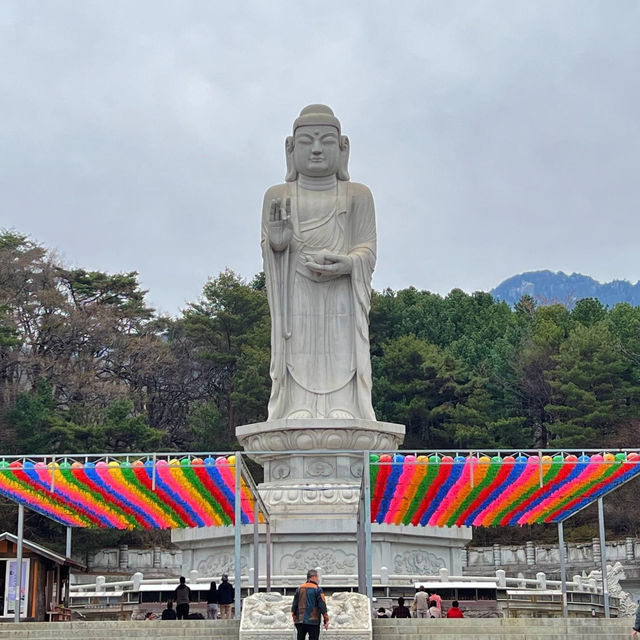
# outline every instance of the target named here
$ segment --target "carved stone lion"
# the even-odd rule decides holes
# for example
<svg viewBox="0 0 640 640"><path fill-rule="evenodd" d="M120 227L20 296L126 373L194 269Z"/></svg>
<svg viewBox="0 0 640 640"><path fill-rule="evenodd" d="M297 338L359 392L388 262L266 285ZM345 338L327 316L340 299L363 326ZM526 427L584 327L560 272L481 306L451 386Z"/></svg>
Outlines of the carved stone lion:
<svg viewBox="0 0 640 640"><path fill-rule="evenodd" d="M623 567L620 562L616 562L613 566L607 564L607 574L609 595L613 597L619 598L620 603L619 610L619 617L630 617L634 616L638 607L629 594L622 589L619 581L627 579ZM592 570L586 577L587 580L591 580L601 591L603 586L602 575L601 570Z"/></svg>

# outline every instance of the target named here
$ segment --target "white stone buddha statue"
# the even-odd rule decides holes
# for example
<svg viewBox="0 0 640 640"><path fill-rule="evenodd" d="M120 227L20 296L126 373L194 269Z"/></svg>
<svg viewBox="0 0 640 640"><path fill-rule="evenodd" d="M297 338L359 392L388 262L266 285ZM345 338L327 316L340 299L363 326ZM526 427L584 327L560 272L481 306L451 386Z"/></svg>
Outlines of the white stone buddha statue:
<svg viewBox="0 0 640 640"><path fill-rule="evenodd" d="M265 195L262 219L262 248L271 318L271 372L272 384L268 420L318 418L375 420L371 399L371 373L368 324L371 292L371 279L376 259L376 235L374 202L367 186L351 182L347 171L349 143L331 109L323 105L311 105L303 109L293 125L293 135L286 140L287 174L285 183L269 188Z"/></svg>

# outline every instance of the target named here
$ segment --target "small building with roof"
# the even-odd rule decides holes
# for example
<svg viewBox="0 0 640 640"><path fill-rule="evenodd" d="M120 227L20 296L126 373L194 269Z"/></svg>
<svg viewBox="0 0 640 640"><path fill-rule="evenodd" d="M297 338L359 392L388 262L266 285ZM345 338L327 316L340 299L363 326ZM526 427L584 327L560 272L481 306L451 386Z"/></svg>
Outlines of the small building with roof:
<svg viewBox="0 0 640 640"><path fill-rule="evenodd" d="M64 619L70 615L70 610L65 607L68 602L70 571L78 572L86 569L84 565L33 542L23 539L21 606L20 617L25 620L42 621L49 619ZM15 616L15 600L17 584L17 561L18 539L14 534L5 532L0 534L0 620L13 620Z"/></svg>

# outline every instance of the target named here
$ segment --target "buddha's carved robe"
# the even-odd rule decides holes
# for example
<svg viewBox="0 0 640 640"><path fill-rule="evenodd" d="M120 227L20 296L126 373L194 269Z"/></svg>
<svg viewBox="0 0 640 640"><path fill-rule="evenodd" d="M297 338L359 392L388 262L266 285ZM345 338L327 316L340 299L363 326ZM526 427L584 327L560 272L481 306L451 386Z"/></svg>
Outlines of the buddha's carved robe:
<svg viewBox="0 0 640 640"><path fill-rule="evenodd" d="M332 203L324 209L304 204L313 201L315 192L301 190L295 181L271 187L265 195L262 223L262 248L271 320L271 365L272 389L269 404L269 420L292 417L322 418L349 417L375 420L371 399L371 373L368 324L371 294L371 280L376 258L376 237L374 203L367 186L338 180L334 199L325 193L319 200ZM271 201L278 198L284 203L290 197L293 237L287 250L275 252L269 243L268 226ZM320 275L308 269L305 263L316 260L322 250L352 257L352 273L347 275Z"/></svg>

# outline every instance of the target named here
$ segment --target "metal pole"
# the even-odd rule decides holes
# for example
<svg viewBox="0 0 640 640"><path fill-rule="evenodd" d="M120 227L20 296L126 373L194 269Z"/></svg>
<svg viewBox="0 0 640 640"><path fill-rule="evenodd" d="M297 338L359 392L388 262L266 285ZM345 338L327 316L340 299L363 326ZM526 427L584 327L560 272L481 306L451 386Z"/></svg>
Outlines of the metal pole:
<svg viewBox="0 0 640 640"><path fill-rule="evenodd" d="M603 501L601 496L597 501L598 505L598 513L599 527L600 545L601 557L600 561L602 574L603 593L605 616L606 619L610 618L610 608L607 570L606 563L606 544L604 520Z"/></svg>
<svg viewBox="0 0 640 640"><path fill-rule="evenodd" d="M558 525L559 555L560 559L561 590L562 592L562 604L563 618L568 618L568 605L567 596L566 573L566 564L565 549L563 529L563 522L559 520Z"/></svg>
<svg viewBox="0 0 640 640"><path fill-rule="evenodd" d="M371 535L371 503L370 468L370 456L369 451L365 451L363 457L364 504L364 518L365 540L365 562L366 584L366 594L370 601L370 607L373 601L372 576L372 558Z"/></svg>
<svg viewBox="0 0 640 640"><path fill-rule="evenodd" d="M258 593L259 589L259 524L258 526L259 518L259 505L257 499L254 503L254 518L253 537L254 555L253 553L254 561L254 593Z"/></svg>
<svg viewBox="0 0 640 640"><path fill-rule="evenodd" d="M72 548L72 528L70 527L66 527L66 547L65 554L67 558L71 558Z"/></svg>
<svg viewBox="0 0 640 640"><path fill-rule="evenodd" d="M266 522L266 537L265 541L266 545L265 555L266 565L266 588L267 592L271 592L271 539L270 522Z"/></svg>
<svg viewBox="0 0 640 640"><path fill-rule="evenodd" d="M18 506L18 519L17 536L16 581L15 601L14 622L20 623L22 583L22 571L23 549L24 519L24 506L20 503Z"/></svg>
<svg viewBox="0 0 640 640"><path fill-rule="evenodd" d="M357 546L357 558L358 580L358 592L362 594L366 593L366 564L365 559L366 551L365 547L364 518L364 477L360 493L357 517L357 530L356 534Z"/></svg>
<svg viewBox="0 0 640 640"><path fill-rule="evenodd" d="M242 524L241 511L241 482L242 474L241 465L242 463L239 451L235 456L235 493L234 516L234 527L235 543L234 547L235 553L235 565L234 569L235 573L234 591L235 615L236 620L240 618L241 600L241 582L242 578L241 561L241 528Z"/></svg>

